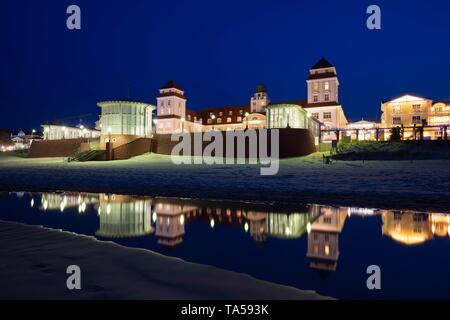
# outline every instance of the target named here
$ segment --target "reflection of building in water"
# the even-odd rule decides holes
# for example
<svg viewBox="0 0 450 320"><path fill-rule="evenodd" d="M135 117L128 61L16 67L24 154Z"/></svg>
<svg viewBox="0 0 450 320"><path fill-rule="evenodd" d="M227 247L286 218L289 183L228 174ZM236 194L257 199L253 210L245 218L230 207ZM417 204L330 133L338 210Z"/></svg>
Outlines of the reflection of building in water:
<svg viewBox="0 0 450 320"><path fill-rule="evenodd" d="M153 229L151 223L151 198L138 197L115 195L108 195L100 194L100 204L98 209L100 221L100 227L96 234L98 236L108 238L123 238L144 236L152 233Z"/></svg>
<svg viewBox="0 0 450 320"><path fill-rule="evenodd" d="M69 208L74 208L78 207L78 211L81 213L85 212L88 205L98 202L98 195L94 194L70 193L43 193L41 196L41 204L39 208L41 210L47 211L48 210L59 210L62 212ZM34 197L32 202L34 207Z"/></svg>
<svg viewBox="0 0 450 320"><path fill-rule="evenodd" d="M190 213L197 210L196 206L187 205L183 205L183 201L159 199L155 199L154 209L156 213L156 235L158 239L158 244L172 247L178 245L183 241L183 237L185 233L185 213Z"/></svg>
<svg viewBox="0 0 450 320"><path fill-rule="evenodd" d="M249 229L250 234L256 242L261 242L265 241L266 237L266 225L267 213L262 212L250 211L246 215L249 225L247 228L247 223L244 227L246 231L248 227Z"/></svg>
<svg viewBox="0 0 450 320"><path fill-rule="evenodd" d="M307 227L310 222L315 220L320 214L319 207L316 205L310 205L305 208L303 213L293 213L289 214L279 213L272 213L268 214L267 219L266 227L268 235L272 237L287 239L295 239L300 237L307 231Z"/></svg>
<svg viewBox="0 0 450 320"><path fill-rule="evenodd" d="M382 211L382 220L383 224L382 229L382 234L390 237L396 241L408 245L413 245L422 243L432 238L433 237L428 214L411 212L389 211Z"/></svg>
<svg viewBox="0 0 450 320"><path fill-rule="evenodd" d="M446 214L432 213L431 216L431 228L433 235L435 235L439 237L445 237L450 236L450 215Z"/></svg>
<svg viewBox="0 0 450 320"><path fill-rule="evenodd" d="M349 211L343 208L323 207L321 209L322 215L317 220L312 223L308 236L308 247L307 256L310 260L310 267L317 270L330 271L336 271L337 263L340 254L339 247L339 235L342 231L346 219Z"/></svg>

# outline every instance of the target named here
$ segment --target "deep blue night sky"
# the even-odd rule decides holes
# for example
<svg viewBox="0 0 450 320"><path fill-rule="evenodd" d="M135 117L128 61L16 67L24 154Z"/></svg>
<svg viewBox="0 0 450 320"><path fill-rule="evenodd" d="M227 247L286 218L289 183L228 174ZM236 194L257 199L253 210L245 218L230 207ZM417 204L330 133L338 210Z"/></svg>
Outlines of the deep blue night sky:
<svg viewBox="0 0 450 320"><path fill-rule="evenodd" d="M340 101L349 120L358 120L362 117L373 119L380 116L380 101L409 92L438 99L450 99L450 19L450 1L443 1L304 1L221 1L75 0L1 0L0 5L0 106L1 110L0 127L29 130L52 118L92 113L94 118L100 112L95 101L116 98L132 98L154 103L158 88L170 79L174 79L185 89L190 109L248 103L257 82L266 83L272 100L306 99L306 78L308 70L319 58L325 57L337 67L340 83ZM71 31L66 28L66 7L71 4L80 5L82 12L82 31ZM382 31L371 31L366 28L366 7L371 4L380 5L382 12Z"/></svg>

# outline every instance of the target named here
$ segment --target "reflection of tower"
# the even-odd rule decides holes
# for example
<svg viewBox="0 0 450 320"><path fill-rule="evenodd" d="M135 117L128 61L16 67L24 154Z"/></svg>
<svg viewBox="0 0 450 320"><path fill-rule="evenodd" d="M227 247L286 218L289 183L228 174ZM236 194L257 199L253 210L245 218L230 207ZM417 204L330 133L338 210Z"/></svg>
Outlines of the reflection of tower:
<svg viewBox="0 0 450 320"><path fill-rule="evenodd" d="M317 270L330 271L336 271L337 263L340 254L339 247L339 235L342 231L348 211L349 210L329 207L323 207L321 210L322 214L311 226L308 236L308 249L307 256L310 260L310 267Z"/></svg>
<svg viewBox="0 0 450 320"><path fill-rule="evenodd" d="M99 209L100 227L96 234L97 236L109 238L124 238L144 236L152 233L153 229L151 223L151 199L139 197L100 194L100 204Z"/></svg>
<svg viewBox="0 0 450 320"><path fill-rule="evenodd" d="M428 215L423 213L393 211L382 211L382 219L383 223L382 230L382 234L389 236L394 240L403 244L410 245L418 244L426 241L432 238L432 234L428 217Z"/></svg>
<svg viewBox="0 0 450 320"><path fill-rule="evenodd" d="M431 216L431 223L432 233L437 236L439 237L443 237L450 236L450 215L446 214L432 213Z"/></svg>
<svg viewBox="0 0 450 320"><path fill-rule="evenodd" d="M267 213L249 211L248 213L247 211L247 218L249 221L250 227L249 225L250 234L256 242L261 242L265 241L266 237L265 232Z"/></svg>
<svg viewBox="0 0 450 320"><path fill-rule="evenodd" d="M185 224L184 208L182 204L159 201L155 202L155 211L157 215L156 222L156 235L158 238L158 244L173 247L181 243L183 239L185 233L184 222Z"/></svg>

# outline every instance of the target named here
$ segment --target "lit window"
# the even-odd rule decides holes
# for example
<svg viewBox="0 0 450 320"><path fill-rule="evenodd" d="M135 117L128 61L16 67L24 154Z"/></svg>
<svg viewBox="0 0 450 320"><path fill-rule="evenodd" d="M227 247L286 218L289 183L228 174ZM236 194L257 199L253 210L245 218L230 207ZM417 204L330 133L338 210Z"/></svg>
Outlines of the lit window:
<svg viewBox="0 0 450 320"><path fill-rule="evenodd" d="M324 87L325 90L329 90L330 84L329 86L329 82L325 82Z"/></svg>
<svg viewBox="0 0 450 320"><path fill-rule="evenodd" d="M233 115L233 111L229 111L229 114L230 116Z"/></svg>
<svg viewBox="0 0 450 320"><path fill-rule="evenodd" d="M223 112L219 112L219 116L222 116L223 114Z"/></svg>
<svg viewBox="0 0 450 320"><path fill-rule="evenodd" d="M237 118L237 122L241 122L242 121L242 117L238 116ZM232 118L227 118L230 119Z"/></svg>
<svg viewBox="0 0 450 320"><path fill-rule="evenodd" d="M393 117L393 119L392 123L396 125L400 125L401 123L401 117Z"/></svg>
<svg viewBox="0 0 450 320"><path fill-rule="evenodd" d="M323 117L323 119L331 119L332 117L331 112L324 112Z"/></svg>
<svg viewBox="0 0 450 320"><path fill-rule="evenodd" d="M419 104L414 104L416 105L412 105L412 108L413 112L421 112L421 105Z"/></svg>
<svg viewBox="0 0 450 320"><path fill-rule="evenodd" d="M222 123L222 118L217 118L217 123Z"/></svg>
<svg viewBox="0 0 450 320"><path fill-rule="evenodd" d="M210 124L212 123L212 120L211 119L207 119L207 123Z"/></svg>
<svg viewBox="0 0 450 320"><path fill-rule="evenodd" d="M412 123L415 124L420 124L421 122L421 116L413 116L412 119Z"/></svg>
<svg viewBox="0 0 450 320"><path fill-rule="evenodd" d="M319 91L319 84L317 81L315 84L314 82L313 89L315 91Z"/></svg>
<svg viewBox="0 0 450 320"><path fill-rule="evenodd" d="M241 116L243 114L243 110L240 110L239 113Z"/></svg>
<svg viewBox="0 0 450 320"><path fill-rule="evenodd" d="M312 113L312 117L317 118L315 119L319 119L319 113Z"/></svg>
<svg viewBox="0 0 450 320"><path fill-rule="evenodd" d="M227 123L231 123L232 121L231 117L227 117ZM240 118L239 116L238 118Z"/></svg>

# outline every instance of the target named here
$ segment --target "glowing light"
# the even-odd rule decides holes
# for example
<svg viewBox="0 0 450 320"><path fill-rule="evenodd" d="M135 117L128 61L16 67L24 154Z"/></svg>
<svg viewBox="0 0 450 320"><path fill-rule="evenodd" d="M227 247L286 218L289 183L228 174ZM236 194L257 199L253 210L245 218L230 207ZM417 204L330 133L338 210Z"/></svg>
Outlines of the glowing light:
<svg viewBox="0 0 450 320"><path fill-rule="evenodd" d="M112 128L110 126L108 129L109 134L110 133L112 132Z"/></svg>
<svg viewBox="0 0 450 320"><path fill-rule="evenodd" d="M244 224L244 228L245 232L248 232L249 228L249 224L247 222Z"/></svg>
<svg viewBox="0 0 450 320"><path fill-rule="evenodd" d="M98 209L98 214L100 217L101 213L101 206L99 206Z"/></svg>
<svg viewBox="0 0 450 320"><path fill-rule="evenodd" d="M35 207L34 206L34 198L32 198L30 204L31 208Z"/></svg>
<svg viewBox="0 0 450 320"><path fill-rule="evenodd" d="M60 205L60 212L64 212L65 206L66 206L64 201L62 201Z"/></svg>
<svg viewBox="0 0 450 320"><path fill-rule="evenodd" d="M211 116L212 121L213 120L217 117L213 114Z"/></svg>
<svg viewBox="0 0 450 320"><path fill-rule="evenodd" d="M81 124L80 129L84 129L84 126L82 125Z"/></svg>
<svg viewBox="0 0 450 320"><path fill-rule="evenodd" d="M211 228L214 228L215 224L215 222L213 218L212 220L211 218L210 223Z"/></svg>
<svg viewBox="0 0 450 320"><path fill-rule="evenodd" d="M312 229L312 226L310 222L308 222L306 228L308 234L310 234Z"/></svg>
<svg viewBox="0 0 450 320"><path fill-rule="evenodd" d="M330 252L330 248L329 245L325 245L324 252L325 250L325 255L328 256L329 256Z"/></svg>
<svg viewBox="0 0 450 320"><path fill-rule="evenodd" d="M246 117L250 116L249 115L248 111L247 113L246 111L244 115L246 116L244 117Z"/></svg>
<svg viewBox="0 0 450 320"><path fill-rule="evenodd" d="M81 208L82 212L85 212L86 208L86 204L84 201L81 205Z"/></svg>
<svg viewBox="0 0 450 320"><path fill-rule="evenodd" d="M152 215L152 219L154 223L157 221L157 213L154 211Z"/></svg>
<svg viewBox="0 0 450 320"><path fill-rule="evenodd" d="M185 122L185 118L183 116L181 119L181 122Z"/></svg>
<svg viewBox="0 0 450 320"><path fill-rule="evenodd" d="M312 115L310 112L307 112L307 116L309 119Z"/></svg>
<svg viewBox="0 0 450 320"><path fill-rule="evenodd" d="M50 130L50 128L49 127L45 127L44 131L47 132L51 131Z"/></svg>
<svg viewBox="0 0 450 320"><path fill-rule="evenodd" d="M183 225L185 221L185 219L184 215L181 215L180 218L180 224Z"/></svg>
<svg viewBox="0 0 450 320"><path fill-rule="evenodd" d="M48 201L46 200L44 200L43 205L44 210L45 212L48 208Z"/></svg>
<svg viewBox="0 0 450 320"><path fill-rule="evenodd" d="M291 235L292 232L290 228L288 227L286 227L285 230L285 234L287 235Z"/></svg>
<svg viewBox="0 0 450 320"><path fill-rule="evenodd" d="M106 211L106 212L108 216L111 212L111 205L109 204L107 204Z"/></svg>

